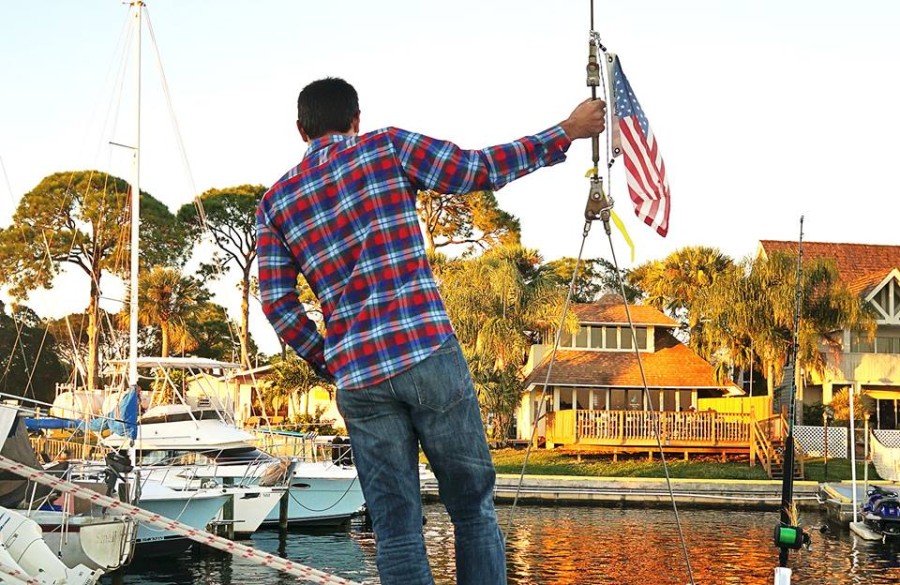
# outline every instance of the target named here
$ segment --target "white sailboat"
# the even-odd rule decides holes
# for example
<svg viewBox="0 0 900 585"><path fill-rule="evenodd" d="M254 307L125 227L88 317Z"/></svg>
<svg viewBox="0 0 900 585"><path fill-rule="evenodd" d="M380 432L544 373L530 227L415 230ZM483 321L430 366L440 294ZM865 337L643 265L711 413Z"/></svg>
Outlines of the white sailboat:
<svg viewBox="0 0 900 585"><path fill-rule="evenodd" d="M24 516L36 524L43 534L43 540L59 560L69 567L85 566L92 571L110 572L124 566L130 560L135 537L135 524L128 518L115 517L98 510L91 511L89 507L75 509L74 502L67 498L62 506L55 506L49 500L51 496L50 490L31 484L26 479L2 476L0 480L3 489L0 504L5 510ZM0 405L0 411L12 420L9 430L3 433L4 441L0 452L5 457L34 469L42 469L28 439L22 414L17 408L7 405ZM67 465L63 463L52 466L58 469L47 470L56 473L67 473Z"/></svg>

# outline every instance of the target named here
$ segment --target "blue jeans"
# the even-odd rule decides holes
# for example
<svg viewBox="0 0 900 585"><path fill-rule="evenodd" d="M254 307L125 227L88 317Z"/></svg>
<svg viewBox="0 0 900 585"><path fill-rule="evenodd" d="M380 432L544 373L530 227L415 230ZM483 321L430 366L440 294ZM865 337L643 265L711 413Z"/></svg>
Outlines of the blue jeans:
<svg viewBox="0 0 900 585"><path fill-rule="evenodd" d="M486 440L478 402L468 369L455 335L429 357L406 371L376 385L361 389L337 391L337 404L348 428L355 461L377 540L377 564L382 585L430 585L434 583L427 557L423 533L423 516L418 470L419 443L439 483L440 496L454 525L457 585L504 585L506 581L505 546L493 504L495 473Z"/></svg>

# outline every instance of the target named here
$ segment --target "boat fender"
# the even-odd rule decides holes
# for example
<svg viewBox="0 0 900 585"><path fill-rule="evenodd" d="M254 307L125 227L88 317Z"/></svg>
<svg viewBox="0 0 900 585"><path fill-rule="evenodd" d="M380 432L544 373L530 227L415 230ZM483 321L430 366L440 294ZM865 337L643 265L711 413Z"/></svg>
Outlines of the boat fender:
<svg viewBox="0 0 900 585"><path fill-rule="evenodd" d="M281 485L286 481L290 464L289 460L285 459L281 459L265 468L261 475L258 484L263 487L269 487Z"/></svg>

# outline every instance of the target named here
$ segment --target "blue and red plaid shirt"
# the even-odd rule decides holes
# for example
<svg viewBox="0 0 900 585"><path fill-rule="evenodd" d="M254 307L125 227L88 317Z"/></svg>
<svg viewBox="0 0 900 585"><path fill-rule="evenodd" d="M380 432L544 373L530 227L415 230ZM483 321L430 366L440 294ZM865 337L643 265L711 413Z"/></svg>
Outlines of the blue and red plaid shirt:
<svg viewBox="0 0 900 585"><path fill-rule="evenodd" d="M495 190L535 169L563 161L571 141L558 125L536 135L483 150L463 150L453 144L391 127L360 136L328 135L311 141L303 161L280 179L262 198L257 217L260 288L263 310L279 335L320 373L331 373L339 388L354 389L376 384L405 370L431 355L453 332L428 261L416 209L417 190L433 189L442 193L466 193L478 190ZM303 274L320 303L327 330L324 339L298 299L297 275Z"/></svg>

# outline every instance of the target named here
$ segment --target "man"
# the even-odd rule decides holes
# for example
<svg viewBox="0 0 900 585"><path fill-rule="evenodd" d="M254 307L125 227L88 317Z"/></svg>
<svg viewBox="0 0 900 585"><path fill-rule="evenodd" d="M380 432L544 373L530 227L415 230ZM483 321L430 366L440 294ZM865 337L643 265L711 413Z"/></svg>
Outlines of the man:
<svg viewBox="0 0 900 585"><path fill-rule="evenodd" d="M305 157L263 196L257 215L260 286L263 309L279 335L321 375L336 381L338 407L348 427L359 477L377 538L377 563L382 585L416 585L433 583L424 545L417 451L422 448L438 480L441 499L454 523L457 581L461 585L506 583L504 542L492 503L495 475L470 374L443 305L426 254L416 212L416 191L430 188L446 194L496 189L538 168L561 162L572 140L597 135L604 130L605 104L600 100L581 103L564 122L534 136L479 151L464 151L453 144L391 127L359 136L360 114L356 90L342 79L326 78L307 85L299 95L297 128L308 147ZM324 338L299 303L296 286L301 273L320 302L326 330Z"/></svg>

